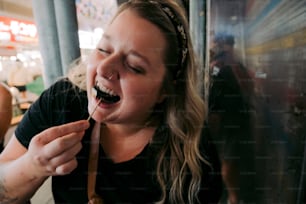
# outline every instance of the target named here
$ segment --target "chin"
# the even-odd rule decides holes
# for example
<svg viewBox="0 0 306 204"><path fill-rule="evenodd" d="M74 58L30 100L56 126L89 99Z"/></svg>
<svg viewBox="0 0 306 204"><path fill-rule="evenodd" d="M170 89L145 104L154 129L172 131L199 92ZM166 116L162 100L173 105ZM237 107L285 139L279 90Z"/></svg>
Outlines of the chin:
<svg viewBox="0 0 306 204"><path fill-rule="evenodd" d="M98 123L103 123L105 120L102 118L98 116L96 116L95 113L92 117L93 120Z"/></svg>

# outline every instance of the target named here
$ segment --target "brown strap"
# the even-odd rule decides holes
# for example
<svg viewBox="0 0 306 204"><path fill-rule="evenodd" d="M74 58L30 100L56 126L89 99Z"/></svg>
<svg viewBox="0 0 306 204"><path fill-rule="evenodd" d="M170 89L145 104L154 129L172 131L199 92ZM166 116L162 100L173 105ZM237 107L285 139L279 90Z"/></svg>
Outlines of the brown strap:
<svg viewBox="0 0 306 204"><path fill-rule="evenodd" d="M97 169L99 151L100 135L100 124L95 123L91 136L91 140L89 157L88 168L88 190L87 195L88 193L89 204L102 204L103 202L101 198L95 192L96 181Z"/></svg>

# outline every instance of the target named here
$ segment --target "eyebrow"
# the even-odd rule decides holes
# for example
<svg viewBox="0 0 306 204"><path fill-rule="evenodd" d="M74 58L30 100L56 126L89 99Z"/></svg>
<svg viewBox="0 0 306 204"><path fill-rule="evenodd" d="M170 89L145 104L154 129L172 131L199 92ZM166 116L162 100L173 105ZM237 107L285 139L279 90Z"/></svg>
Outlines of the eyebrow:
<svg viewBox="0 0 306 204"><path fill-rule="evenodd" d="M134 50L130 50L129 53L130 54L137 57L142 59L147 65L150 65L150 63L148 59L143 55L142 55Z"/></svg>
<svg viewBox="0 0 306 204"><path fill-rule="evenodd" d="M130 54L137 57L142 59L147 65L150 65L150 62L147 57L132 49L133 50L129 50L128 54ZM104 33L102 37L103 38L105 38L107 40L111 40L111 36L105 33Z"/></svg>

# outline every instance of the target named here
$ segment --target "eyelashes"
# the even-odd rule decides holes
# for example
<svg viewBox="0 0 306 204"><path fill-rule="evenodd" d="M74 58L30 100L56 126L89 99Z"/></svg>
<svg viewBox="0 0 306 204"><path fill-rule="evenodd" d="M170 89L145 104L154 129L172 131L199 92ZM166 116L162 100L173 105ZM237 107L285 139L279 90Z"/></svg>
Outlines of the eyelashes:
<svg viewBox="0 0 306 204"><path fill-rule="evenodd" d="M134 63L129 62L128 57L122 57L123 63L122 63L124 66L125 67L130 71L136 74L145 74L145 69L141 66L138 65ZM96 48L100 54L101 54L105 57L109 56L111 53L111 51L106 50L108 49L100 48Z"/></svg>
<svg viewBox="0 0 306 204"><path fill-rule="evenodd" d="M100 52L98 53L106 54L110 54L110 52L105 49L99 48L96 49Z"/></svg>

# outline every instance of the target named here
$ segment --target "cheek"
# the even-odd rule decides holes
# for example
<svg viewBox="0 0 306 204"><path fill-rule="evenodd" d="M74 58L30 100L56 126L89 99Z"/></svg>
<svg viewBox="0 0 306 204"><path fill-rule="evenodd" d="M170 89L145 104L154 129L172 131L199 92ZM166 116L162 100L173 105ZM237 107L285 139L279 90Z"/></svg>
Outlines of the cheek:
<svg viewBox="0 0 306 204"><path fill-rule="evenodd" d="M145 79L147 80L133 82L132 84L127 85L123 85L128 96L133 98L133 99L141 102L150 101L154 104L155 104L158 99L160 95L161 85L162 83L159 81L153 81L149 79Z"/></svg>
<svg viewBox="0 0 306 204"><path fill-rule="evenodd" d="M87 63L88 61L87 68L86 72L88 77L86 78L90 80L91 80L92 76L96 73L96 69L98 65L99 61L98 57L97 56L96 51L94 51L89 57Z"/></svg>
<svg viewBox="0 0 306 204"><path fill-rule="evenodd" d="M93 87L94 83L95 74L96 72L94 67L92 67L88 66L86 72L86 81L87 91L88 95L90 95L92 87Z"/></svg>
<svg viewBox="0 0 306 204"><path fill-rule="evenodd" d="M87 83L92 82L90 81L94 80L93 78L96 72L96 65L92 64L88 64L86 70Z"/></svg>

